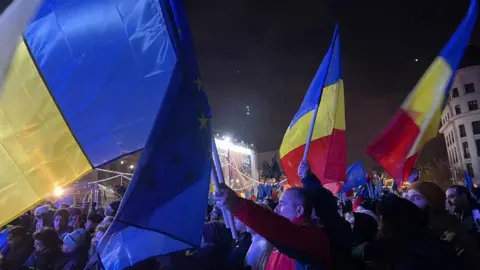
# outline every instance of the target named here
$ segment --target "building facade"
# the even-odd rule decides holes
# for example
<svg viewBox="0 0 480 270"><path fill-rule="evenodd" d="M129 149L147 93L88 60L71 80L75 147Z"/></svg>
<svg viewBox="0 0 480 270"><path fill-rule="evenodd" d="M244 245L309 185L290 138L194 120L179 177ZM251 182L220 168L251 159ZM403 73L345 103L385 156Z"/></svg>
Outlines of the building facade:
<svg viewBox="0 0 480 270"><path fill-rule="evenodd" d="M444 136L447 149L449 162L452 169L454 181L462 180L454 178L463 178L463 172L467 171L473 179L474 182L480 184L480 111L479 107L480 99L480 48L470 46L467 50L462 63L458 69L451 87L450 93L441 117L441 126L440 131Z"/></svg>

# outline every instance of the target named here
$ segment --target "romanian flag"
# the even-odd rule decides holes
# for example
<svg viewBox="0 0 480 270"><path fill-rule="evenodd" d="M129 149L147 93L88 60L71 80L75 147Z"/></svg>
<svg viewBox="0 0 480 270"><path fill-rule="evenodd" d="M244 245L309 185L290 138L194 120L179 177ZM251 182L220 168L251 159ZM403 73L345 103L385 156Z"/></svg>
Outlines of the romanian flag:
<svg viewBox="0 0 480 270"><path fill-rule="evenodd" d="M346 178L346 154L344 90L341 69L340 44L339 30L337 26L331 45L318 70L310 86L298 111L294 117L285 134L280 149L280 156L283 168L288 179L288 183L293 186L301 186L301 179L297 176L298 167L303 158L310 128L314 125L310 146L307 159L313 172L325 187L336 193L341 189L341 182ZM315 115L315 122L312 121Z"/></svg>
<svg viewBox="0 0 480 270"><path fill-rule="evenodd" d="M366 152L386 170L394 179L397 187L401 187L403 182L407 179L415 164L420 151L428 141L436 136L438 132L443 104L450 87L453 76L462 57L465 48L468 44L477 16L477 0L472 0L468 13L450 40L428 69L404 102L388 126L378 138L368 147Z"/></svg>
<svg viewBox="0 0 480 270"><path fill-rule="evenodd" d="M0 225L7 223L52 193L55 188L66 186L94 169L112 160L143 148L153 125L172 75L176 56L157 0L111 0L107 1L89 0L78 1L70 0L15 0L2 15L0 28L4 31L5 16L16 10L17 14L9 19L8 23L25 23L17 33L11 57L3 78L0 102ZM25 9L14 5L22 3L29 4L39 3L38 11L32 7Z"/></svg>

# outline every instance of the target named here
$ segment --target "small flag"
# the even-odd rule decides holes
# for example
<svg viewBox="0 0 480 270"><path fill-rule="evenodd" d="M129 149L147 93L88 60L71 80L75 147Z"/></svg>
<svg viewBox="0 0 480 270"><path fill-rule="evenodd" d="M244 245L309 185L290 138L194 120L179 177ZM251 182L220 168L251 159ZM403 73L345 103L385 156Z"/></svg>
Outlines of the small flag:
<svg viewBox="0 0 480 270"><path fill-rule="evenodd" d="M343 192L347 192L351 190L367 183L366 174L366 173L361 162L358 162L348 167L346 174L346 179L344 183Z"/></svg>
<svg viewBox="0 0 480 270"><path fill-rule="evenodd" d="M465 186L468 190L472 190L473 188L474 187L473 182L471 177L467 171L464 171L464 176Z"/></svg>

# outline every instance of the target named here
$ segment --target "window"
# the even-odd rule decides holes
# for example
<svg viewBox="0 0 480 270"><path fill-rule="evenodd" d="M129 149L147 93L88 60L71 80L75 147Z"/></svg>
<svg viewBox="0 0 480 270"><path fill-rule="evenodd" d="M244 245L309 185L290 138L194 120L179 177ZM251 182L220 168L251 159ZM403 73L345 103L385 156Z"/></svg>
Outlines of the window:
<svg viewBox="0 0 480 270"><path fill-rule="evenodd" d="M452 89L452 97L454 98L459 96L459 92L457 88L453 88L455 89Z"/></svg>
<svg viewBox="0 0 480 270"><path fill-rule="evenodd" d="M454 163L456 164L458 162L458 158L457 154L456 147L454 147Z"/></svg>
<svg viewBox="0 0 480 270"><path fill-rule="evenodd" d="M451 137L451 144L455 143L454 142L454 137L453 133L450 133Z"/></svg>
<svg viewBox="0 0 480 270"><path fill-rule="evenodd" d="M465 92L466 94L475 92L475 88L473 83L469 83L464 85L465 88Z"/></svg>
<svg viewBox="0 0 480 270"><path fill-rule="evenodd" d="M462 145L464 154L464 158L467 159L471 158L468 147L468 142L463 142Z"/></svg>
<svg viewBox="0 0 480 270"><path fill-rule="evenodd" d="M476 141L477 155L478 156L480 156L480 139L477 139Z"/></svg>
<svg viewBox="0 0 480 270"><path fill-rule="evenodd" d="M459 130L460 136L461 138L466 137L466 132L465 127L462 123L460 126L459 124Z"/></svg>
<svg viewBox="0 0 480 270"><path fill-rule="evenodd" d="M472 124L473 134L477 135L480 134L480 121L473 121Z"/></svg>
<svg viewBox="0 0 480 270"><path fill-rule="evenodd" d="M478 109L478 105L476 100L472 100L474 101L469 101L468 103L468 107L470 111L473 111Z"/></svg>
<svg viewBox="0 0 480 270"><path fill-rule="evenodd" d="M473 178L474 176L473 168L471 163L467 163L466 165L468 174L469 174L469 176Z"/></svg>
<svg viewBox="0 0 480 270"><path fill-rule="evenodd" d="M455 108L455 112L457 116L458 115L461 114L461 110L460 105L457 105L453 108Z"/></svg>

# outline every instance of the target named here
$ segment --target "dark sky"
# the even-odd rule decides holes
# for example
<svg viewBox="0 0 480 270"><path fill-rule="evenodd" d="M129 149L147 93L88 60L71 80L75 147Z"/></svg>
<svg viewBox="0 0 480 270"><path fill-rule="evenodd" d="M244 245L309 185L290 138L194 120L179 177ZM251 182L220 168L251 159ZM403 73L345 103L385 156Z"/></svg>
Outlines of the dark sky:
<svg viewBox="0 0 480 270"><path fill-rule="evenodd" d="M359 159L370 165L374 164L364 153L364 149L385 126L431 62L441 49L460 22L467 10L469 0L434 1L430 0L413 1L357 0L312 0L305 1L263 0L186 0L192 31L201 72L213 112L213 127L237 139L254 143L259 152L278 149L286 129L299 106L307 88L330 43L335 23L340 25L342 57L345 87L347 136L347 159L350 164ZM471 43L480 45L480 27L476 27ZM246 106L250 106L251 116L246 115Z"/></svg>

